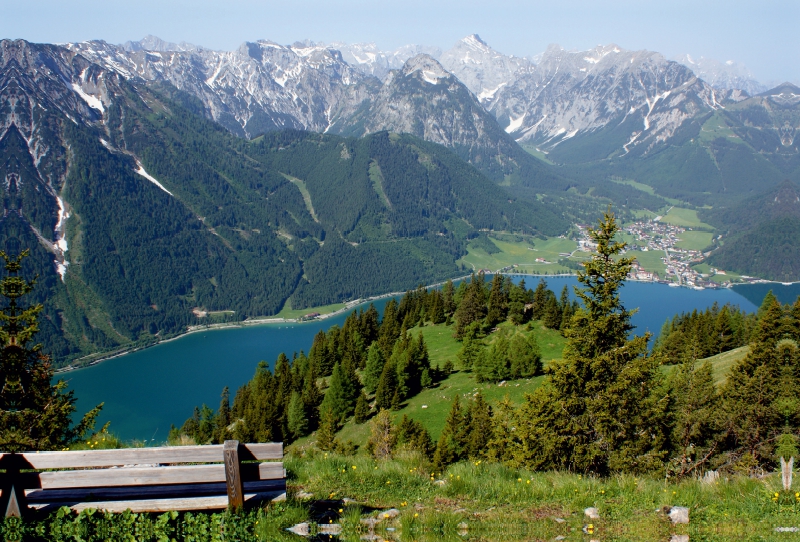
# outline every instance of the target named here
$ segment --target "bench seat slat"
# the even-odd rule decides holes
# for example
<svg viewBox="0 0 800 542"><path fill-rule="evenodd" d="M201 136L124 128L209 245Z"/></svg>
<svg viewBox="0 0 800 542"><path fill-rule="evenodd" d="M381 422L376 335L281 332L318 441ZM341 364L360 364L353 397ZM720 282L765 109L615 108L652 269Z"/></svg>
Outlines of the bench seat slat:
<svg viewBox="0 0 800 542"><path fill-rule="evenodd" d="M173 499L153 499L124 501L109 501L89 503L75 503L69 507L76 512L90 508L107 510L113 512L122 512L128 509L135 513L145 512L187 511L225 509L228 505L227 496L219 497L197 497ZM285 494L282 490L269 493L252 493L244 495L245 503L275 499ZM34 505L30 507L45 511L56 509L61 506L51 505Z"/></svg>
<svg viewBox="0 0 800 542"><path fill-rule="evenodd" d="M58 469L104 467L141 464L210 463L223 461L223 445L201 445L197 446L186 446L100 450L63 451L49 452L28 452L21 454L32 469ZM240 461L261 460L283 460L283 443L258 443L256 444L240 444L239 453Z"/></svg>
<svg viewBox="0 0 800 542"><path fill-rule="evenodd" d="M138 499L173 498L211 496L226 496L227 488L226 483L208 483L206 484L188 484L160 486L108 487L77 489L31 489L25 491L27 501L32 505L46 503L74 503L79 502L133 500ZM285 480L266 480L244 483L244 493L260 493L280 491L285 492L286 487Z"/></svg>
<svg viewBox="0 0 800 542"><path fill-rule="evenodd" d="M28 488L55 489L101 487L140 486L150 485L225 482L225 467L221 464L216 465L201 465L158 467L139 467L61 471L34 473L24 473L20 475L22 482L21 487ZM271 462L269 463L250 463L241 465L241 474L244 481L281 479L286 477L282 462Z"/></svg>

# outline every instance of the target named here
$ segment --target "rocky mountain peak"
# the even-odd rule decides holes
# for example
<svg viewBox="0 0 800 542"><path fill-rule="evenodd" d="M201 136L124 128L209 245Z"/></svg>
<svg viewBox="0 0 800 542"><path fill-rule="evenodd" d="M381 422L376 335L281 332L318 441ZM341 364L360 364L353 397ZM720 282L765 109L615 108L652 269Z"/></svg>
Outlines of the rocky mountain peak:
<svg viewBox="0 0 800 542"><path fill-rule="evenodd" d="M121 45L123 49L130 52L141 51L170 52L168 51L189 51L203 48L186 42L178 44L165 41L158 37L152 35L148 35L138 41L128 41Z"/></svg>
<svg viewBox="0 0 800 542"><path fill-rule="evenodd" d="M403 76L410 76L417 74L423 80L431 84L438 84L440 79L445 79L453 77L439 62L429 55L423 53L415 56L407 61L403 67L402 72Z"/></svg>
<svg viewBox="0 0 800 542"><path fill-rule="evenodd" d="M722 61L701 56L692 56L688 54L683 54L672 59L692 70L695 74L715 88L727 90L743 90L752 96L765 91L766 87L756 80L754 76L746 66L732 60Z"/></svg>
<svg viewBox="0 0 800 542"><path fill-rule="evenodd" d="M449 50L442 54L440 61L445 68L452 73L461 81L483 102L490 101L498 89L510 84L516 79L516 75L520 70L529 68L533 65L527 60L504 55L494 50L475 33L460 40Z"/></svg>
<svg viewBox="0 0 800 542"><path fill-rule="evenodd" d="M475 51L483 53L487 53L492 52L492 50L485 41L482 40L478 34L472 34L465 37L460 40L459 44L462 43L471 49Z"/></svg>

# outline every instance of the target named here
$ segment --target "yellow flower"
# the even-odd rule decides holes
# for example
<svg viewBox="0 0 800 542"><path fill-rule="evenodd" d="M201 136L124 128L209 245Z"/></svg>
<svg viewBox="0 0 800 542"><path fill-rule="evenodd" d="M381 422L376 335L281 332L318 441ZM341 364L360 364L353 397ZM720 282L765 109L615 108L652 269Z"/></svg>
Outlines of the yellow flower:
<svg viewBox="0 0 800 542"><path fill-rule="evenodd" d="M340 508L338 511L340 513L344 512L342 511L344 510Z"/></svg>
<svg viewBox="0 0 800 542"><path fill-rule="evenodd" d="M415 512L414 517L418 517L418 513L416 513Z"/></svg>
<svg viewBox="0 0 800 542"><path fill-rule="evenodd" d="M354 465L352 467L353 470L356 470L357 467Z"/></svg>

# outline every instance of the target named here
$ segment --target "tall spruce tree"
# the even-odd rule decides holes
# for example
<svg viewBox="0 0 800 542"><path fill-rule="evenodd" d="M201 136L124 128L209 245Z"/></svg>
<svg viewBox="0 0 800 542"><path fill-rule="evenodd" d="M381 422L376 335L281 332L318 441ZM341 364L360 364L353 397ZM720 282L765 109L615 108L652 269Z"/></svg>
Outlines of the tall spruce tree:
<svg viewBox="0 0 800 542"><path fill-rule="evenodd" d="M76 410L74 393L67 390L67 383L62 380L52 384L54 373L48 356L41 352L41 344L30 345L38 329L38 316L42 309L42 305L29 306L19 305L19 299L31 292L36 284L36 279L26 280L19 276L22 266L22 259L28 255L28 250L13 258L0 250L7 274L0 282L0 293L8 303L0 309L0 409L0 450L11 452L30 450L52 450L61 449L86 436L94 427L95 420L103 405L99 405L84 415L78 423L73 425L72 416Z"/></svg>
<svg viewBox="0 0 800 542"><path fill-rule="evenodd" d="M797 428L800 423L800 410L796 397L796 390L800 382L798 371L800 367L800 356L797 345L800 339L794 331L797 327L793 312L784 308L774 296L768 294L759 310L759 320L757 328L754 332L750 352L744 359L732 368L722 392L724 398L722 415L729 440L728 445L730 460L739 465L742 470L770 469L776 459L774 453L778 437L785 432L785 426Z"/></svg>
<svg viewBox="0 0 800 542"><path fill-rule="evenodd" d="M573 316L562 360L551 368L546 383L527 399L521 410L519 431L525 443L518 451L517 462L538 468L561 469L604 474L615 471L643 471L661 467L665 444L665 429L660 422L664 402L659 391L663 390L657 361L647 354L648 335L629 338L631 312L620 302L619 291L632 265L633 259L620 255L626 244L614 240L619 228L613 214L608 210L596 229L589 229L590 239L597 244L597 252L577 275L582 287L576 291L584 306Z"/></svg>

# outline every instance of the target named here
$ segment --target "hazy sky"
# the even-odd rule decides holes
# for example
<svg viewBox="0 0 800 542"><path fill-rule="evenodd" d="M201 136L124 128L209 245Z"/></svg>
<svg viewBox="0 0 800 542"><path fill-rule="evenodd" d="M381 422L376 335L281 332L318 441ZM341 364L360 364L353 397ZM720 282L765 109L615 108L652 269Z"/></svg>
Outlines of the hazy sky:
<svg viewBox="0 0 800 542"><path fill-rule="evenodd" d="M481 0L397 0L390 2L379 0L77 0L0 0L0 37L55 43L99 38L116 44L153 34L169 41L186 41L215 49L232 50L245 41L267 39L286 44L305 39L317 41L374 42L385 50L409 43L433 45L446 49L463 36L476 32L498 51L519 56L538 55L550 43L557 43L569 49L584 49L600 44L615 43L624 48L657 50L670 57L683 53L744 63L762 82L800 81L800 48L796 38L800 21L800 2L796 0L725 1L709 0L595 0Z"/></svg>

